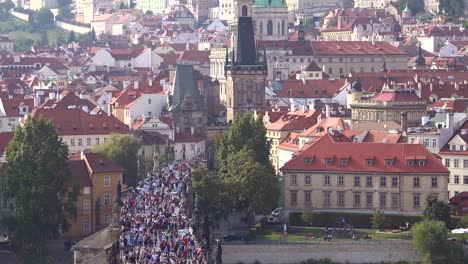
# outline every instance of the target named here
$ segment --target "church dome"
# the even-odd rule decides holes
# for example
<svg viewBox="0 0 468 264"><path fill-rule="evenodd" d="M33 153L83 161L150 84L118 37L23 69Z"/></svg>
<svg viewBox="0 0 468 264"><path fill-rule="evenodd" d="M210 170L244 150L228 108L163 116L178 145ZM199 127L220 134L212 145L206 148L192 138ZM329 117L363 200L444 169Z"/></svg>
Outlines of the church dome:
<svg viewBox="0 0 468 264"><path fill-rule="evenodd" d="M358 92L362 92L362 86L360 81L359 80L358 78L352 85L352 91Z"/></svg>
<svg viewBox="0 0 468 264"><path fill-rule="evenodd" d="M253 7L267 8L270 7L287 7L286 1L284 0L255 0Z"/></svg>

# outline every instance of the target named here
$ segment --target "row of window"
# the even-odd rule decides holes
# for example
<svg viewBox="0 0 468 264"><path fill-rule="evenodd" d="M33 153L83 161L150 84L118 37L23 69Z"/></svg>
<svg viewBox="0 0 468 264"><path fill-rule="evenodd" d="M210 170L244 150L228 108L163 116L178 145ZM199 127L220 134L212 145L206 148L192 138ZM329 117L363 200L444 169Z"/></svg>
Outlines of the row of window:
<svg viewBox="0 0 468 264"><path fill-rule="evenodd" d="M103 218L104 224L106 224L110 223L111 219L111 215L107 213L104 214L104 220ZM83 227L83 231L88 232L90 231L91 227L89 222L84 222Z"/></svg>
<svg viewBox="0 0 468 264"><path fill-rule="evenodd" d="M458 175L454 175L453 184L460 184L460 176ZM463 178L463 184L468 184L468 176L466 175L464 175ZM450 178L449 176L448 181L448 183L451 183Z"/></svg>
<svg viewBox="0 0 468 264"><path fill-rule="evenodd" d="M414 166L416 163L420 166L425 166L426 161L424 160L407 160L407 165L410 166ZM343 158L339 161L341 165L348 165L349 161L349 158ZM385 162L387 166L393 166L395 160L391 159L385 159ZM372 166L374 163L374 159L366 159L365 161L367 166ZM334 159L332 158L325 158L325 163L326 165L330 165L332 164ZM305 164L311 164L312 162L312 158L305 158L304 160Z"/></svg>
<svg viewBox="0 0 468 264"><path fill-rule="evenodd" d="M459 168L460 166L459 161L460 163L459 159L453 159L453 168ZM451 159L447 158L445 158L445 166L448 168L450 168L452 164L451 161ZM468 168L468 159L464 159L463 162L463 168Z"/></svg>
<svg viewBox="0 0 468 264"><path fill-rule="evenodd" d="M362 205L362 199L364 196L365 202L365 206L369 207L374 206L374 193L369 192L362 195L362 193L353 193L353 206L358 207ZM378 197L379 197L379 207L386 207L390 205L391 207L399 207L399 193L392 193L390 203L389 205L387 200L388 194L386 193L380 193ZM332 191L323 191L323 206L327 207L331 206ZM340 207L345 207L345 192L339 191L335 193L337 196L336 205ZM290 191L290 202L292 206L297 205L298 201L298 191ZM310 206L312 205L311 191L304 191L304 204ZM413 194L413 207L420 207L420 200L421 194Z"/></svg>
<svg viewBox="0 0 468 264"><path fill-rule="evenodd" d="M78 138L76 141L73 137L71 140L70 138L70 146L83 146L83 140L82 138ZM90 138L86 138L86 146L91 146L92 144L92 139ZM95 145L99 145L101 143L101 139L99 138L95 138ZM107 143L107 138L105 137L104 136L103 141L104 144ZM67 143L66 141L63 142Z"/></svg>
<svg viewBox="0 0 468 264"><path fill-rule="evenodd" d="M345 187L345 175L338 175L337 180L337 186ZM365 180L365 187L373 187L373 176L366 176L364 182ZM323 185L327 186L331 186L331 175L323 175ZM354 176L353 181L353 187L361 187L361 176ZM391 187L399 187L399 177L391 177ZM420 182L420 177L413 177L413 188L420 188L421 186ZM438 188L438 177L431 177L431 188ZM297 185L297 175L292 174L290 178L290 185ZM304 175L304 185L311 185L311 175ZM380 187L387 187L387 177L380 177Z"/></svg>

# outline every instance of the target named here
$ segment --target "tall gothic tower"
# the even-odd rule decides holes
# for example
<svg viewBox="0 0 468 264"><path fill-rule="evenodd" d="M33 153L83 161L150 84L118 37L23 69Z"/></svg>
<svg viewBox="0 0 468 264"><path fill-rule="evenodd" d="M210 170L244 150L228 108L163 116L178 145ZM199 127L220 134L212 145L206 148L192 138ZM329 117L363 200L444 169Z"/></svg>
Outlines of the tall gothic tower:
<svg viewBox="0 0 468 264"><path fill-rule="evenodd" d="M251 17L252 15L252 7L255 1L251 0L233 0L233 14L234 12L233 20L231 20L229 24L232 34L232 43L237 43L238 21L240 17Z"/></svg>
<svg viewBox="0 0 468 264"><path fill-rule="evenodd" d="M252 18L242 15L238 20L238 32L237 44L234 48L232 54L232 58L230 62L226 50L226 61L225 65L226 83L226 98L227 120L232 121L236 114L243 114L246 112L263 111L265 104L265 81L267 74L267 69L265 53L263 57L263 62L260 62L256 46Z"/></svg>

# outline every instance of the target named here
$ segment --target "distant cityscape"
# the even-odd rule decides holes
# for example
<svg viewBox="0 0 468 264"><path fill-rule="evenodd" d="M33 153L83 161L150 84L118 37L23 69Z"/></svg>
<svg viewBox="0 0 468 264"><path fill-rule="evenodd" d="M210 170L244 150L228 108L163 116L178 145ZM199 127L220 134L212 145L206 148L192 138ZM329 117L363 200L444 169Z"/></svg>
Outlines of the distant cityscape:
<svg viewBox="0 0 468 264"><path fill-rule="evenodd" d="M444 217L430 217L431 206L442 208L435 215L447 210L445 233L452 239L451 230L468 226L468 167L468 2L463 0L354 0L118 0L1 0L0 10L0 216L14 214L17 201L12 197L9 165L18 128L29 128L30 119L48 121L68 151L69 179L63 188L79 187L74 219L69 218L70 228L60 231L59 241L65 241L66 252L63 257L54 256L56 263L223 263L269 263L323 263L306 261L329 259L330 263L358 263L410 261L427 263L411 227ZM233 203L222 209L215 199L230 192L219 186L231 186L226 178L233 171L232 157L241 158L249 154L263 169L254 172L274 177L278 193L270 204L247 210ZM8 244L7 257L15 264L14 238L5 227L0 229L0 243ZM447 263L466 263L468 256L467 237L456 237L452 240L460 240L465 257L460 262L448 253ZM383 245L366 241L375 252L362 250L354 240L377 240ZM204 200L203 185L220 184L212 191L218 194ZM135 143L134 162L123 147ZM247 153L228 145L244 142ZM268 160L261 161L259 154L264 147L268 153ZM251 247L231 242L234 240L249 241ZM203 181L198 178L199 169L206 170ZM316 236L323 240L313 248ZM401 252L400 257L388 252Z"/></svg>

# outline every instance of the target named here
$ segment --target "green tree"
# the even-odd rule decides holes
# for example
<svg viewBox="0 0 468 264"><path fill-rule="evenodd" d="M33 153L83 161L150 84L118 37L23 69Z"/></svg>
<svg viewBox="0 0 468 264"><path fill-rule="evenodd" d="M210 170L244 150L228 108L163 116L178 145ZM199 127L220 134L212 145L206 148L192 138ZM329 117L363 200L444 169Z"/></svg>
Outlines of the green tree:
<svg viewBox="0 0 468 264"><path fill-rule="evenodd" d="M412 15L416 15L417 13L424 12L424 0L399 0L396 4L397 7L400 14L405 8L407 4L409 8L412 12Z"/></svg>
<svg viewBox="0 0 468 264"><path fill-rule="evenodd" d="M222 177L223 184L227 190L229 200L235 209L244 213L248 217L250 227L254 222L254 217L256 213L267 214L276 203L279 193L278 179L271 170L259 162L255 160L255 151L246 148L234 153L230 154L227 160L226 172Z"/></svg>
<svg viewBox="0 0 468 264"><path fill-rule="evenodd" d="M450 225L450 210L448 206L445 202L441 201L438 200L436 196L432 195L428 195L425 202L426 204L423 214L423 219L426 220L438 221L442 221L447 224L446 225L448 228Z"/></svg>
<svg viewBox="0 0 468 264"><path fill-rule="evenodd" d="M33 40L28 38L20 37L15 40L14 46L14 50L17 51L24 51L28 50L32 46L34 42Z"/></svg>
<svg viewBox="0 0 468 264"><path fill-rule="evenodd" d="M68 38L68 43L74 42L76 39L74 31L72 31L74 30L70 31Z"/></svg>
<svg viewBox="0 0 468 264"><path fill-rule="evenodd" d="M461 217L457 224L457 227L460 228L468 228L468 215L465 215Z"/></svg>
<svg viewBox="0 0 468 264"><path fill-rule="evenodd" d="M311 226L313 224L314 214L310 211L303 211L301 215L301 219L304 223L305 224Z"/></svg>
<svg viewBox="0 0 468 264"><path fill-rule="evenodd" d="M440 14L446 14L448 19L449 20L453 20L451 21L458 22L461 16L462 18L464 14L464 1L462 0L440 0L439 3L439 10L438 10Z"/></svg>
<svg viewBox="0 0 468 264"><path fill-rule="evenodd" d="M49 9L45 8L41 8L40 10L36 12L34 18L35 26L39 28L48 29L53 27L54 25L54 16L52 12Z"/></svg>
<svg viewBox="0 0 468 264"><path fill-rule="evenodd" d="M442 256L446 256L448 247L447 242L447 229L444 222L440 221L430 221L426 220L421 222L414 225L411 231L413 238L413 243L418 252L420 253L423 258L423 264L430 264L435 263L435 259Z"/></svg>
<svg viewBox="0 0 468 264"><path fill-rule="evenodd" d="M216 160L218 168L218 173L222 174L226 172L225 167L227 164L228 156L236 153L245 148L251 150L255 161L259 162L260 164L273 171L269 158L271 144L266 137L266 129L261 118L255 119L252 115L248 113L242 116L236 116L234 122L227 134L217 137L215 142Z"/></svg>
<svg viewBox="0 0 468 264"><path fill-rule="evenodd" d="M197 209L204 215L208 215L213 218L216 218L222 215L226 212L227 207L223 199L221 198L224 193L224 188L221 181L219 177L210 174L205 168L201 167L197 167L191 174L193 192L196 194L197 200Z"/></svg>
<svg viewBox="0 0 468 264"><path fill-rule="evenodd" d="M118 134L112 134L109 138L108 142L94 147L92 151L104 154L110 159L120 165L124 168L123 183L131 186L135 186L138 180L138 176L137 172L138 168L138 152L142 144L134 137L130 135Z"/></svg>
<svg viewBox="0 0 468 264"><path fill-rule="evenodd" d="M57 46L61 46L67 44L64 36L63 35L59 35L57 38L56 43Z"/></svg>
<svg viewBox="0 0 468 264"><path fill-rule="evenodd" d="M65 231L70 227L67 219L77 214L75 206L77 195L75 187L72 193L65 185L70 180L71 176L68 166L68 147L58 136L53 126L42 118L38 120L29 117L23 127L18 127L13 138L6 149L6 158L8 165L6 172L7 193L11 201L11 214L2 220L7 226L14 243L18 246L22 263L46 263L46 252L45 243L47 239L58 237L60 228Z"/></svg>
<svg viewBox="0 0 468 264"><path fill-rule="evenodd" d="M88 33L91 40L92 42L93 40L93 42L97 40L96 32L95 31L94 26L91 31L91 32Z"/></svg>
<svg viewBox="0 0 468 264"><path fill-rule="evenodd" d="M383 228L383 226L385 222L385 215L383 211L374 209L371 224L372 222L372 228L375 229L379 229Z"/></svg>
<svg viewBox="0 0 468 264"><path fill-rule="evenodd" d="M49 42L47 31L42 31L41 34L40 45L45 46L46 46L50 43Z"/></svg>

